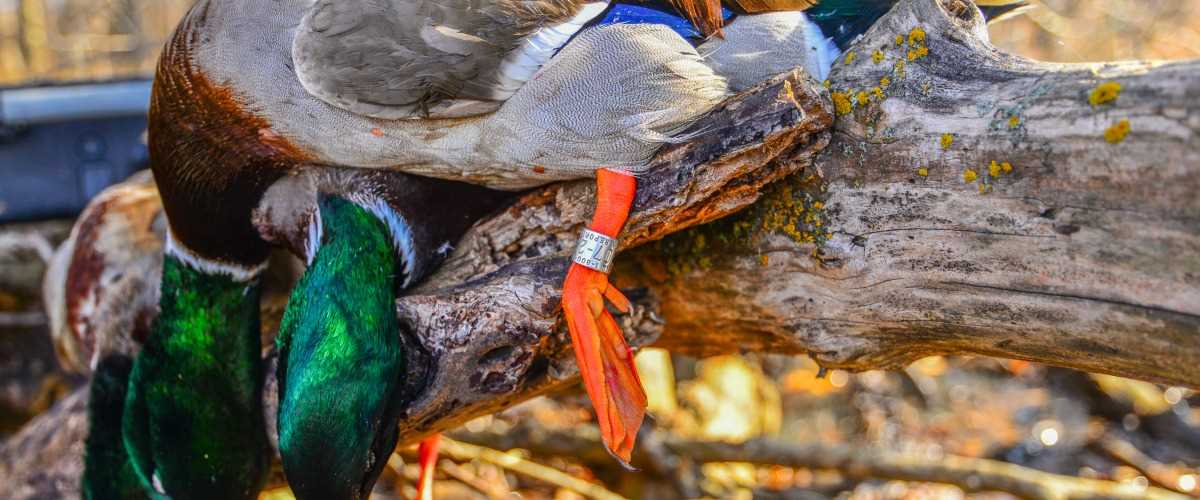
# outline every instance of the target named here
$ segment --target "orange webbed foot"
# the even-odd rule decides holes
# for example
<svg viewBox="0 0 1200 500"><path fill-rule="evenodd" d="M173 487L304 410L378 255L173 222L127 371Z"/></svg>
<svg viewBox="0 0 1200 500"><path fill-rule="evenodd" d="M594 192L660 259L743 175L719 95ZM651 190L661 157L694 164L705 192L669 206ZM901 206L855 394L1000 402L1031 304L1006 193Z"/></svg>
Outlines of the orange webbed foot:
<svg viewBox="0 0 1200 500"><path fill-rule="evenodd" d="M614 318L605 306L605 299L621 312L629 311L630 302L618 289L610 284L607 274L573 263L567 275L563 291L563 309L586 390L594 406L604 442L609 451L628 468L636 436L644 417L647 400L637 373L632 352Z"/></svg>

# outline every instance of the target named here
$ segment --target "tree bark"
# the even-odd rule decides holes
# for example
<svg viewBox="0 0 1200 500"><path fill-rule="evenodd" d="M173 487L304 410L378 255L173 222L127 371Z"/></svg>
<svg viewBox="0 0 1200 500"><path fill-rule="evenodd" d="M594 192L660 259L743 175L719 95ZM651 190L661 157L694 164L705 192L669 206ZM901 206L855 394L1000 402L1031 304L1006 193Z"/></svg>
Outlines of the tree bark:
<svg viewBox="0 0 1200 500"><path fill-rule="evenodd" d="M635 259L641 270L629 276L655 290L666 325L661 345L705 354L739 349L808 353L825 366L855 369L897 366L926 355L965 353L1021 359L1195 388L1200 385L1200 117L1200 61L1174 63L1044 64L1005 54L989 46L977 11L952 1L917 0L902 2L855 45L856 61L835 66L832 88L853 97L891 78L883 96L838 117L833 140L810 171L789 180L748 213L670 240L660 252L640 252ZM796 219L797 231L761 233L747 245L739 230L753 232L780 216ZM1120 83L1119 98L1092 105L1092 95L1106 82ZM909 61L915 28L923 29L928 54ZM989 173L992 162L1012 165L1011 173ZM700 241L729 243L695 251ZM1125 119L1130 129L1122 141L1117 127ZM871 61L875 50L885 55L881 64ZM969 168L980 180L966 183Z"/></svg>
<svg viewBox="0 0 1200 500"><path fill-rule="evenodd" d="M643 179L631 224L621 236L622 248L630 248L750 206L747 210L621 254L615 279L638 303L634 313L622 319L630 340L701 355L742 350L808 354L824 366L856 370L891 367L931 354L975 354L1028 360L1200 389L1200 196L1200 62L1049 65L1005 54L990 46L980 12L963 0L902 0L834 66L831 107L819 86L797 75L782 77L731 101L700 124L711 132L660 155L660 167ZM406 342L419 356L407 378L412 399L399 424L405 443L576 381L574 364L557 307L568 251L592 209L592 183L581 181L542 188L467 234L443 269L396 303ZM1116 99L1103 100L1108 81L1120 84ZM0 452L0 464L19 451L7 444ZM821 132L836 111L831 140ZM0 469L0 484L18 476Z"/></svg>

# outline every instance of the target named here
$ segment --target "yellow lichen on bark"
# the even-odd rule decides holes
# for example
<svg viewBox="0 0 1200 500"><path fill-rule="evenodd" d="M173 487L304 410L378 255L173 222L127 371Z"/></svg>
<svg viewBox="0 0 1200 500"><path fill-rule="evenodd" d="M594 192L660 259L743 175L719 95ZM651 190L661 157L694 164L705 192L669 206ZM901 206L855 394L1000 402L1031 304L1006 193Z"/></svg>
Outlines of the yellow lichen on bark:
<svg viewBox="0 0 1200 500"><path fill-rule="evenodd" d="M1106 141L1112 144L1116 144L1122 142L1126 137L1130 130L1130 123L1128 119L1121 119L1120 121L1106 129L1104 133L1104 137Z"/></svg>
<svg viewBox="0 0 1200 500"><path fill-rule="evenodd" d="M907 60L911 62L924 57L928 55L929 52L927 47L921 46L909 50L907 54Z"/></svg>
<svg viewBox="0 0 1200 500"><path fill-rule="evenodd" d="M851 113L853 106L849 94L842 92L832 92L831 97L835 107L835 111L838 116L842 116Z"/></svg>
<svg viewBox="0 0 1200 500"><path fill-rule="evenodd" d="M913 28L909 33L908 37L908 41L910 45L914 45L923 43L925 41L926 33L922 28L918 26Z"/></svg>
<svg viewBox="0 0 1200 500"><path fill-rule="evenodd" d="M953 134L947 133L943 133L940 138L940 145L943 150L948 150L952 146L954 139Z"/></svg>
<svg viewBox="0 0 1200 500"><path fill-rule="evenodd" d="M1093 107L1108 103L1117 100L1119 96L1122 87L1119 82L1111 81L1097 85L1089 94L1088 101Z"/></svg>

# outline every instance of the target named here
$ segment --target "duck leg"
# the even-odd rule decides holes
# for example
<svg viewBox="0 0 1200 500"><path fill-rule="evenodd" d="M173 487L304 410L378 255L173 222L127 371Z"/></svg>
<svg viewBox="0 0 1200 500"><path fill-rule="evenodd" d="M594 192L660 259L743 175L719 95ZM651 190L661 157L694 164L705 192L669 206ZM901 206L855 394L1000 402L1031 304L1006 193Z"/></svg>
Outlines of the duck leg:
<svg viewBox="0 0 1200 500"><path fill-rule="evenodd" d="M279 444L286 476L297 498L331 500L366 498L398 440L397 426L401 374L405 365L394 308L397 286L403 278L388 220L401 220L382 203L364 207L342 198L323 194L318 201L318 222L312 231L318 247L305 274L295 286L282 320L278 340L279 413L278 418Z"/></svg>
<svg viewBox="0 0 1200 500"><path fill-rule="evenodd" d="M438 447L440 443L441 434L435 434L421 441L418 447L419 477L417 487L417 500L433 500L433 477L436 465L438 454Z"/></svg>
<svg viewBox="0 0 1200 500"><path fill-rule="evenodd" d="M643 420L647 401L637 373L632 354L616 322L605 306L605 299L622 312L627 312L630 304L620 291L609 283L607 269L599 270L581 264L577 250L577 258L570 268L564 283L562 304L577 361L586 389L595 409L605 445L610 453L628 467L636 434ZM636 190L636 179L625 173L604 169L597 171L597 203L590 230L614 239L625 224Z"/></svg>

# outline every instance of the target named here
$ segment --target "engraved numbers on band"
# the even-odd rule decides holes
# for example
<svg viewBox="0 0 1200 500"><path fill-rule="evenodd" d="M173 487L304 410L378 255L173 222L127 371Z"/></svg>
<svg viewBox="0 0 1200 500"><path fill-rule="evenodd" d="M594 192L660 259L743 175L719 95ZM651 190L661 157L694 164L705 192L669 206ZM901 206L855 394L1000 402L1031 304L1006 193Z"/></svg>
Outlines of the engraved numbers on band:
<svg viewBox="0 0 1200 500"><path fill-rule="evenodd" d="M617 247L617 240L589 229L583 229L577 244L573 258L573 262L603 273L609 273Z"/></svg>

